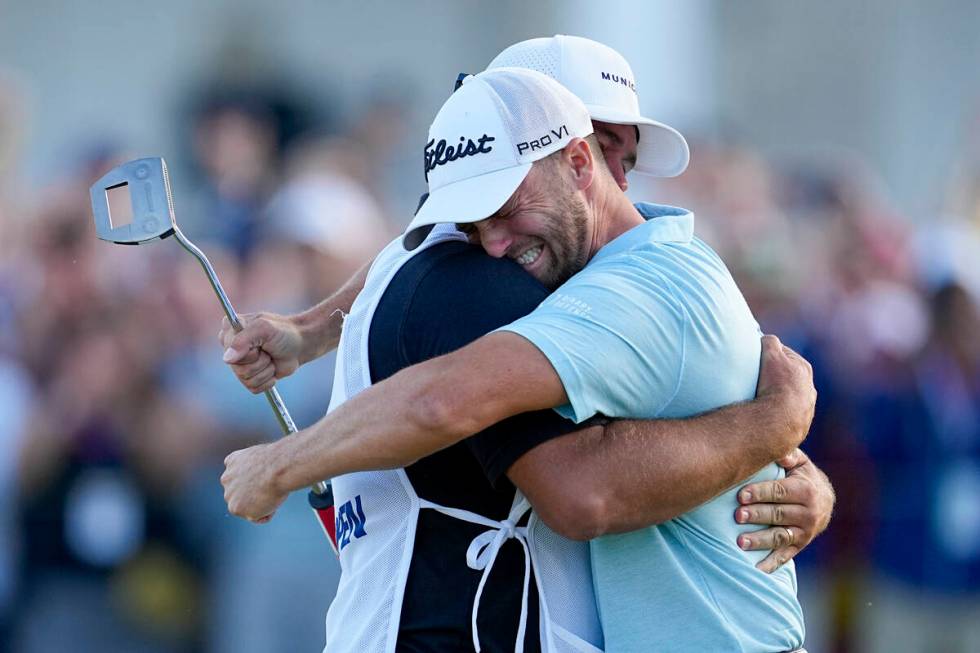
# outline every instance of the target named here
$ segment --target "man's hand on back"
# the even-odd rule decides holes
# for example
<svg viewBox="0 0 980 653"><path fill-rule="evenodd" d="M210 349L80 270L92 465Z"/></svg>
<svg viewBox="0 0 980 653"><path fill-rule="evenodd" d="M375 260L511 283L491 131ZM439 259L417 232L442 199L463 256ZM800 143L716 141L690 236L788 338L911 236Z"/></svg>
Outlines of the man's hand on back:
<svg viewBox="0 0 980 653"><path fill-rule="evenodd" d="M835 495L829 480L800 449L776 462L788 470L784 479L749 484L740 490L738 497L741 506L735 511L736 522L766 525L770 528L739 536L738 545L745 550L772 550L770 554L757 565L758 569L771 573L791 559L828 527L835 501Z"/></svg>

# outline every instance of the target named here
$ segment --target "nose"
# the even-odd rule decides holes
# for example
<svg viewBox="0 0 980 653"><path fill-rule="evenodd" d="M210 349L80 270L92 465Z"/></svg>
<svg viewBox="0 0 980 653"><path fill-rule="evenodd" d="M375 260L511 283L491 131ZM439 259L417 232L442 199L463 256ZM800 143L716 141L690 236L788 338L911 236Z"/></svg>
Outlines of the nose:
<svg viewBox="0 0 980 653"><path fill-rule="evenodd" d="M476 225L480 235L480 241L487 254L496 258L503 258L513 242L513 239L504 227L496 220L492 218L481 222Z"/></svg>
<svg viewBox="0 0 980 653"><path fill-rule="evenodd" d="M625 170L621 163L617 162L617 164L611 167L612 175L617 184L623 192L626 192L628 188L628 183Z"/></svg>
<svg viewBox="0 0 980 653"><path fill-rule="evenodd" d="M605 161L609 170L615 181L624 193L628 188L628 182L626 178L626 171L622 159L616 155L617 154L611 151L605 154Z"/></svg>

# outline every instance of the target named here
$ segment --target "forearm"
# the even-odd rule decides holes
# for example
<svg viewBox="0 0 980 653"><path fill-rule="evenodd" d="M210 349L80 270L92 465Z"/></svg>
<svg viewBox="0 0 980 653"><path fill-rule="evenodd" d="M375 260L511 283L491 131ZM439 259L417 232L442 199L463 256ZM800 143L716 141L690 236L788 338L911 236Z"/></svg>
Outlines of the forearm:
<svg viewBox="0 0 980 653"><path fill-rule="evenodd" d="M281 455L278 466L282 490L293 491L324 479L351 472L407 466L421 457L444 447L441 438L447 437L444 431L431 429L419 406L400 390L407 387L399 384L399 391L389 391L381 401L375 401L378 397L377 386L372 387L337 408L314 425L276 443Z"/></svg>
<svg viewBox="0 0 980 653"><path fill-rule="evenodd" d="M302 337L303 348L300 357L300 363L303 364L315 359L336 348L339 342L344 318L349 312L359 293L363 289L370 263L366 264L339 289L330 296L313 307L292 318Z"/></svg>
<svg viewBox="0 0 980 653"><path fill-rule="evenodd" d="M788 419L777 398L767 396L748 402L728 406L694 417L680 420L616 421L608 424L594 446L593 460L589 464L596 487L601 489L605 517L601 526L602 532L625 532L673 518L707 501L746 478L785 453L800 438L798 422Z"/></svg>
<svg viewBox="0 0 980 653"><path fill-rule="evenodd" d="M526 340L513 334L500 333L487 336L455 352L406 369L356 395L308 429L274 443L282 489L292 491L326 478L357 471L403 467L462 440L512 415L557 405L566 400L563 388L546 359Z"/></svg>

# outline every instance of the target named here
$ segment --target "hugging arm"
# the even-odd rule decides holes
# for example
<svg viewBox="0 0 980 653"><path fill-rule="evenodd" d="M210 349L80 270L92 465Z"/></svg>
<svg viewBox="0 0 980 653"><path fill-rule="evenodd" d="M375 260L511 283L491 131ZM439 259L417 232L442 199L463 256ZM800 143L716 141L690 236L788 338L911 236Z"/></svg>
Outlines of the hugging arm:
<svg viewBox="0 0 980 653"><path fill-rule="evenodd" d="M763 370L756 400L724 407L696 417L674 420L626 420L590 427L537 446L513 464L508 474L527 495L547 523L566 536L581 539L607 532L628 530L671 518L712 497L794 447L803 439L810 424L815 396L809 364L769 336L763 346ZM513 333L495 333L456 352L409 368L362 392L310 428L282 440L232 453L226 460L224 482L230 512L258 521L269 515L290 492L322 479L353 471L405 466L510 416L563 402L565 394L554 370L534 346ZM811 523L824 519L811 510L802 519ZM780 553L783 562L794 552ZM528 388L527 392L513 392L514 387Z"/></svg>
<svg viewBox="0 0 980 653"><path fill-rule="evenodd" d="M580 432L545 442L542 436L516 450L494 473L496 479L506 470L555 529L573 537L626 530L668 519L704 502L794 447L804 436L812 409L812 384L808 364L767 337L757 399L687 419L656 421L622 421L581 427ZM491 334L455 352L417 365L365 390L311 428L281 441L234 452L226 461L228 469L222 479L231 512L256 520L269 515L286 493L320 479L351 471L404 466L516 413L563 404L567 400L561 380L546 357L524 337L505 332ZM484 287L476 303L470 290L445 306L456 284L436 288L441 306L457 317L448 333L458 340L444 344L450 352L496 324L468 325L464 316L488 301L500 311L509 296L534 296L533 287L514 294L512 285L496 302L488 299L505 271L494 268L471 278L465 288ZM428 335L444 322L428 319L414 331ZM438 347L414 353L405 364L439 354ZM498 317L503 324L531 309L512 305L515 315ZM431 315L431 307L425 302L408 314ZM457 281L470 267L449 269ZM544 294L527 300L535 305ZM569 433L564 427L552 433ZM818 521L810 510L808 520Z"/></svg>
<svg viewBox="0 0 980 653"><path fill-rule="evenodd" d="M560 379L545 356L525 338L505 331L488 335L455 352L403 370L379 384L372 385L309 428L267 446L275 448L272 473L279 488L287 492L309 485L320 479L363 470L404 467L513 415L563 404L567 399ZM802 422L808 427L811 413L792 416L794 434L755 468L793 449L805 433ZM626 429L616 440L629 443L629 426L618 426L613 430ZM754 469L729 472L734 479L750 475ZM731 416L715 417L700 416L691 420L706 419L722 423ZM778 417L789 419L788 412Z"/></svg>
<svg viewBox="0 0 980 653"><path fill-rule="evenodd" d="M772 336L765 337L758 395L754 400L726 406L692 418L661 420L616 420L550 440L532 449L514 463L507 472L512 481L523 490L543 520L556 531L574 539L590 539L607 533L626 532L671 519L713 498L796 446L805 437L813 411L812 373L807 363Z"/></svg>

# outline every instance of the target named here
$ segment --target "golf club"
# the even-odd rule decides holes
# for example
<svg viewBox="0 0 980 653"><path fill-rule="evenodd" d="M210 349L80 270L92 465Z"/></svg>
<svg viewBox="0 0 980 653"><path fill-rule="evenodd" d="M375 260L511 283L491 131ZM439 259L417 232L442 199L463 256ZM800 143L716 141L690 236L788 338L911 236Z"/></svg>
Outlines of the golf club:
<svg viewBox="0 0 980 653"><path fill-rule="evenodd" d="M97 236L102 240L118 244L139 245L175 236L179 244L197 259L203 268L214 291L229 321L237 333L244 327L222 287L213 267L203 252L182 233L176 223L169 173L164 158L151 157L128 161L113 168L89 188ZM325 533L336 551L336 533L332 492L329 481L320 481L311 490L309 501ZM265 395L285 435L296 432L296 427L277 389L273 386Z"/></svg>

